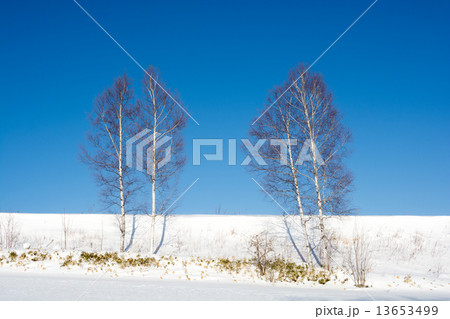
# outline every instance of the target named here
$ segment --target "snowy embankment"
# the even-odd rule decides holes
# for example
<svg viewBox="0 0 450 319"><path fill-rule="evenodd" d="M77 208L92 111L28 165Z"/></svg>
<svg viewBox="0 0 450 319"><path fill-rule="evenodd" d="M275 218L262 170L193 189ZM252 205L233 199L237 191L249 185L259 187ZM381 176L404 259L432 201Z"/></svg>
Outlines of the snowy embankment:
<svg viewBox="0 0 450 319"><path fill-rule="evenodd" d="M277 300L295 299L347 300L364 299L370 300L413 299L450 299L449 269L450 259L450 217L392 216L373 216L330 218L327 222L334 248L331 256L334 272L329 281L324 285L308 281L272 283L261 279L250 266L237 273L223 270L217 262L217 258L251 259L249 240L254 235L266 230L273 241L278 257L300 263L305 251L298 220L293 217L270 216L182 215L159 218L155 237L159 247L155 259L159 267L135 267L125 268L112 265L71 264L67 267L60 267L68 255L76 261L81 251L96 252L118 251L120 234L115 216L107 215L69 215L51 214L10 214L0 213L0 222L4 225L13 220L16 237L15 248L1 251L3 258L0 268L0 299L212 299ZM370 244L371 256L371 269L367 283L370 288L362 289L354 288L343 260L355 233L363 234ZM127 252L124 257L149 256L149 216L129 216L127 220ZM315 226L315 220L310 220L309 225L314 248L318 252L318 231ZM47 256L45 260L32 261L31 251L47 252L51 259ZM8 253L13 250L18 254L17 259L13 263ZM175 293L157 294L161 287ZM44 294L38 293L42 286L47 287ZM25 243L31 244L29 249L23 249ZM19 259L24 252L27 258Z"/></svg>

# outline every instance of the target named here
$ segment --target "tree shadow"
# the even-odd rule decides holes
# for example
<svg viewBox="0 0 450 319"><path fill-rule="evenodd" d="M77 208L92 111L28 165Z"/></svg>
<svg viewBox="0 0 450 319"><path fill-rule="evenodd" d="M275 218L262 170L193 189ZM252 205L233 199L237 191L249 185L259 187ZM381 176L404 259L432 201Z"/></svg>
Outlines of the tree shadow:
<svg viewBox="0 0 450 319"><path fill-rule="evenodd" d="M162 246L164 241L166 229L167 217L167 215L164 215L163 220L163 226L162 228L161 239L159 243L154 252L156 255Z"/></svg>
<svg viewBox="0 0 450 319"><path fill-rule="evenodd" d="M125 252L127 252L131 247L133 243L137 227L136 226L136 216L134 213L132 220L132 229L131 233L130 240L126 248L125 247Z"/></svg>
<svg viewBox="0 0 450 319"><path fill-rule="evenodd" d="M317 265L320 267L322 267L322 263L321 263L319 258L316 253L314 248L312 246L311 248L311 243L308 245L310 245L311 251L315 260L316 260Z"/></svg>
<svg viewBox="0 0 450 319"><path fill-rule="evenodd" d="M288 222L287 221L287 216L285 215L283 215L283 221L285 225L288 235L292 243L294 248L303 262L306 262L298 247L295 242L295 240L291 232L291 230ZM319 267L322 267L320 260L315 251L316 245L313 248L311 243L310 241L309 245L312 255L316 262ZM310 238L312 239L315 237L311 236Z"/></svg>
<svg viewBox="0 0 450 319"><path fill-rule="evenodd" d="M292 235L289 224L288 224L286 216L283 216L283 221L286 227L287 232L290 239L292 243L294 248L301 259L303 263L304 262L305 264L306 260L305 259L298 248Z"/></svg>

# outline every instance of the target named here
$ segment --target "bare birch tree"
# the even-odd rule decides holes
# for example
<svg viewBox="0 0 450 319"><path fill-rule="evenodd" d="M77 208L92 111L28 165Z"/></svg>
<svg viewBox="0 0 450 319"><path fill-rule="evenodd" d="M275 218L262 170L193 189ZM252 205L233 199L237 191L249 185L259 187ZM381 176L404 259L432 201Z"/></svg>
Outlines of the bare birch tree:
<svg viewBox="0 0 450 319"><path fill-rule="evenodd" d="M132 169L126 166L126 151L125 144L127 139L136 133L137 126L134 121L136 114L136 105L133 101L134 95L130 80L125 74L114 80L113 86L104 90L102 94L96 99L91 121L91 131L88 136L88 141L92 150L90 151L85 148L81 149L81 159L92 168L96 181L102 189L101 195L103 200L114 212L120 213L119 225L120 235L120 251L124 251L126 231L126 214L131 211L130 199L140 187Z"/></svg>
<svg viewBox="0 0 450 319"><path fill-rule="evenodd" d="M345 214L348 210L346 204L346 196L350 190L352 178L346 169L343 160L348 154L348 144L350 140L350 132L342 125L342 117L332 103L334 99L327 89L321 75L311 72L307 72L307 66L299 65L291 71L286 82L280 87L276 88L269 93L268 104L273 106L253 125L250 133L252 137L262 140L272 140L271 145L266 144L261 147L259 152L268 165L252 162L252 169L263 174L265 187L276 196L284 199L287 205L291 202L295 202L304 235L308 263L312 268L312 254L308 231L306 224L310 215L317 215L319 223L322 261L324 268L329 269L329 246L325 220L325 215Z"/></svg>
<svg viewBox="0 0 450 319"><path fill-rule="evenodd" d="M329 269L329 240L325 226L325 217L331 215L340 215L348 212L347 203L347 194L351 191L352 177L345 166L344 160L349 154L348 146L352 134L342 125L342 116L333 104L333 96L328 90L322 76L307 70L307 66L299 65L290 72L288 82L294 84L289 91L290 100L287 100L295 111L295 122L302 132L302 136L306 142L304 150L309 152L302 154L305 156L300 174L306 179L305 183L311 184L310 193L305 192L306 204L309 208L309 213L318 215L319 224L322 262L324 268Z"/></svg>
<svg viewBox="0 0 450 319"><path fill-rule="evenodd" d="M65 251L67 248L67 244L68 238L71 232L71 228L72 224L71 221L70 216L67 216L66 213L65 208L64 211L61 217L61 220L63 232L63 246Z"/></svg>
<svg viewBox="0 0 450 319"><path fill-rule="evenodd" d="M373 244L368 238L363 230L358 227L358 224L355 223L351 240L349 247L347 247L347 253L344 260L344 265L349 268L352 277L356 287L360 287L361 288L366 287L366 278L368 274L371 270L373 266Z"/></svg>
<svg viewBox="0 0 450 319"><path fill-rule="evenodd" d="M2 250L4 244L5 249L12 249L16 247L18 243L21 234L20 229L20 225L17 223L13 214L5 214L4 218L0 215L0 250Z"/></svg>
<svg viewBox="0 0 450 319"><path fill-rule="evenodd" d="M307 225L307 219L304 206L302 179L300 173L301 165L298 164L297 160L300 154L299 149L296 144L298 139L302 136L301 128L296 124L295 117L295 110L290 102L293 97L289 94L281 94L286 90L288 83L271 91L267 100L267 104L272 106L268 111L264 113L254 125L250 128L250 135L254 140L254 148L259 148L258 152L261 157L261 160L254 160L249 163L251 170L257 173L263 178L262 183L264 188L268 193L282 201L289 212L285 211L290 215L296 215L300 216L300 222L304 237L304 245L307 255L307 262L311 271L314 267L313 258Z"/></svg>
<svg viewBox="0 0 450 319"><path fill-rule="evenodd" d="M149 211L151 218L150 241L150 249L151 253L155 253L155 228L157 215L167 214L172 207L171 201L176 193L176 185L178 175L185 163L185 157L183 153L184 146L182 132L183 129L186 125L187 117L183 111L177 104L174 99L180 104L179 97L164 85L156 68L149 66L143 80L143 98L138 101L139 126L140 130L149 130L149 134L150 138L147 152L142 152L147 156L146 160L137 158L137 161L142 163L144 167L145 175L151 187L151 207Z"/></svg>

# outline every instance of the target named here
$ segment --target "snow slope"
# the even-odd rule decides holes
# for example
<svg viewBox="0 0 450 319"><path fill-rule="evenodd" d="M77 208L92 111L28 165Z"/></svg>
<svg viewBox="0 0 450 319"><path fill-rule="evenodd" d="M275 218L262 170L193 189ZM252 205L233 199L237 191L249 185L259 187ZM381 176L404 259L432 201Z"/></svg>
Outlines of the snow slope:
<svg viewBox="0 0 450 319"><path fill-rule="evenodd" d="M419 216L362 216L333 218L327 220L335 248L332 255L333 266L341 279L348 275L342 267L346 248L355 233L364 234L369 241L372 252L372 270L368 277L369 289L355 289L351 283L330 282L323 286L301 284L269 283L250 276L233 276L211 272L208 280L202 280L196 269L174 269L170 275L162 276L161 271L146 271L141 274L125 271L116 271L116 276L100 273L86 275L86 270L61 270L58 265L50 265L20 268L5 264L0 267L0 300L57 300L87 299L92 300L140 299L219 300L300 300L395 300L399 299L450 300L450 277L449 273L450 255L450 216L427 217ZM250 259L248 242L251 236L265 230L274 238L277 251L281 257L300 262L303 253L303 240L297 217L220 215L178 215L158 219L156 242L161 243L157 255L174 256L181 258L201 257L206 258L230 257ZM119 233L115 215L65 215L70 225L67 243L69 251L116 251L119 245ZM16 249L20 254L22 243L31 243L31 249L59 251L63 245L62 216L58 214L12 214L0 213L0 222L12 216L21 233ZM150 217L146 216L128 216L128 254L148 254ZM315 220L310 220L309 225L314 247L318 245L318 233ZM161 284L173 293L158 294ZM183 273L188 271L192 280L187 280ZM37 292L48 286L43 294Z"/></svg>

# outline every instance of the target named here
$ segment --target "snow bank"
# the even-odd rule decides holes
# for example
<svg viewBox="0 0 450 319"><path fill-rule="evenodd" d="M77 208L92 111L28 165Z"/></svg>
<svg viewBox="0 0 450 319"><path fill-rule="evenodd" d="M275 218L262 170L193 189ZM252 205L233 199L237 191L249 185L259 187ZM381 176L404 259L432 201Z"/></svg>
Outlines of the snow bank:
<svg viewBox="0 0 450 319"><path fill-rule="evenodd" d="M346 247L350 242L355 231L363 233L370 242L373 258L373 268L369 278L369 285L393 287L400 286L440 288L449 289L450 239L450 216L427 217L421 216L355 216L351 217L331 218L327 220L334 246L332 257L334 268L342 269L342 262ZM157 255L169 255L183 257L201 257L212 258L225 257L250 258L248 241L252 235L266 230L275 239L277 252L281 257L300 262L304 249L303 238L297 217L226 215L176 215L158 219L156 241L160 245ZM112 215L86 214L66 214L66 225L69 225L66 240L66 250L87 251L117 251L120 237L116 217ZM52 250L64 248L63 217L59 214L11 214L21 232L15 248L21 250L24 243L30 243L32 249ZM150 238L149 229L151 218L147 216L127 216L127 246L130 253L148 254ZM314 250L318 253L319 235L315 220L310 220L309 225ZM5 213L0 213L0 222L9 216Z"/></svg>

